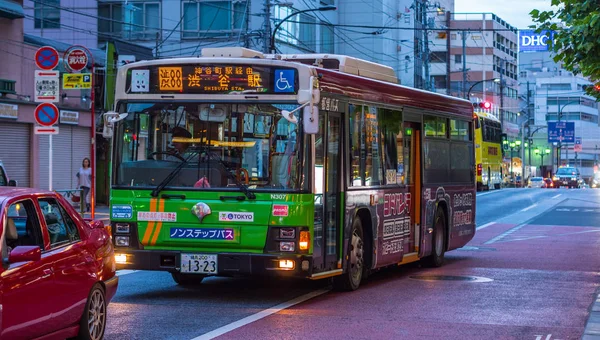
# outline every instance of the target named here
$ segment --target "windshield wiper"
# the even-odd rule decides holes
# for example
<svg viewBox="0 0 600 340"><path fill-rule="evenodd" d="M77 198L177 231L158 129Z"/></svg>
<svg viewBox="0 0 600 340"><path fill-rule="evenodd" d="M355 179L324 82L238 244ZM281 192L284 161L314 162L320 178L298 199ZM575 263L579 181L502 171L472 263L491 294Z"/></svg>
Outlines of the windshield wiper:
<svg viewBox="0 0 600 340"><path fill-rule="evenodd" d="M173 180L182 169L188 162L196 153L197 152L191 152L189 156L180 163L161 183L151 192L151 196L153 197L157 197L159 193L163 190L166 185Z"/></svg>
<svg viewBox="0 0 600 340"><path fill-rule="evenodd" d="M248 199L256 199L256 195L252 192L249 190L248 186L247 186L240 181L231 173L230 169L222 159L217 155L213 153L207 148L207 150L206 151L209 159L212 157L216 158L216 161L222 166L226 173L228 178L232 179L234 182L238 187L245 195Z"/></svg>

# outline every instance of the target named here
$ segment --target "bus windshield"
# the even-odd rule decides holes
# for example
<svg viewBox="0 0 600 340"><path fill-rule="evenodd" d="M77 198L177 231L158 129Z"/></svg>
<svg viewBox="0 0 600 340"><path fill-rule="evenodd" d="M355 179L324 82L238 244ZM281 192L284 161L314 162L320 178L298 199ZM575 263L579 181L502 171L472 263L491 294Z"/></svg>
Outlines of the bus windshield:
<svg viewBox="0 0 600 340"><path fill-rule="evenodd" d="M299 125L281 116L281 110L293 110L298 104L252 104L136 102L132 103L120 103L120 112L128 112L127 116L116 129L113 185L120 187L156 187L160 185L168 188L205 190L229 188L239 190L241 182L250 189L264 189L291 190L300 189L300 163L302 134Z"/></svg>

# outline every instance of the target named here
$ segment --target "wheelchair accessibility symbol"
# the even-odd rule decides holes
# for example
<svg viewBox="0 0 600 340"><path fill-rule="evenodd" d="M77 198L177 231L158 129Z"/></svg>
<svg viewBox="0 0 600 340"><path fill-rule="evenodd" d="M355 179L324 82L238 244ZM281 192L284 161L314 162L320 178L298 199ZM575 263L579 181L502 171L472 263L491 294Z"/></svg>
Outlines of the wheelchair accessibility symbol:
<svg viewBox="0 0 600 340"><path fill-rule="evenodd" d="M275 72L275 84L274 93L295 93L294 83L295 85L295 70L291 70L287 69L286 70L276 69Z"/></svg>

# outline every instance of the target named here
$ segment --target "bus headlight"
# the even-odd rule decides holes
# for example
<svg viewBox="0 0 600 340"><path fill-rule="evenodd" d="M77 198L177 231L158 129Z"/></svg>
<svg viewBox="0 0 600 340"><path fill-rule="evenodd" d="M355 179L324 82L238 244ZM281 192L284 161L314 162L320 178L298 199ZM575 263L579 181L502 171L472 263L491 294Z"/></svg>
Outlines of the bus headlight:
<svg viewBox="0 0 600 340"><path fill-rule="evenodd" d="M115 239L115 245L121 247L128 247L130 243L129 240L129 236L116 236Z"/></svg>
<svg viewBox="0 0 600 340"><path fill-rule="evenodd" d="M116 233L122 233L127 234L130 232L130 228L129 224L125 223L117 223L116 226Z"/></svg>

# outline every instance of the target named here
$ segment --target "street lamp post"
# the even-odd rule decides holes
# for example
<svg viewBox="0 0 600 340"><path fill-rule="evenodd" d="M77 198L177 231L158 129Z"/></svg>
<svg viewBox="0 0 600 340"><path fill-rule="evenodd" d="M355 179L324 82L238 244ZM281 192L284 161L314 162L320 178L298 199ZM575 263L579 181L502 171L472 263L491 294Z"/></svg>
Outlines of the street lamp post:
<svg viewBox="0 0 600 340"><path fill-rule="evenodd" d="M534 152L535 152L536 155L540 155L541 159L540 170L541 172L541 169L544 165L544 155L549 155L551 152L552 151L548 148L547 148L542 152L540 149L536 148ZM543 174L542 172L542 176L543 178Z"/></svg>
<svg viewBox="0 0 600 340"><path fill-rule="evenodd" d="M568 102L561 107L559 104L558 117L558 122L560 123L563 113L564 108L569 105L572 104L580 104L580 100L575 100L577 101L572 101ZM562 142L559 141L557 147L557 170L560 166L560 161L561 157L560 152L562 148ZM566 157L568 163L568 144L567 147L567 153Z"/></svg>
<svg viewBox="0 0 600 340"><path fill-rule="evenodd" d="M499 78L493 78L491 79L483 80L475 82L468 90L467 92L466 99L470 100L470 94L473 88L477 85L484 82L488 81L492 81L499 84L500 80Z"/></svg>
<svg viewBox="0 0 600 340"><path fill-rule="evenodd" d="M511 151L510 156L510 165L511 181L515 186L516 188L516 184L514 176L513 167L513 152L516 148L518 152L520 150L521 142L520 140L516 140L514 141L509 143L510 151Z"/></svg>
<svg viewBox="0 0 600 340"><path fill-rule="evenodd" d="M275 42L275 38L277 30L279 29L283 22L296 15L303 13L317 11L330 11L335 10L338 8L334 6L323 6L323 7L301 10L293 13L287 16L278 23L275 27L270 37L270 52L272 53L276 53Z"/></svg>

